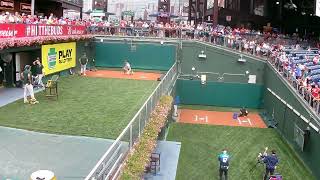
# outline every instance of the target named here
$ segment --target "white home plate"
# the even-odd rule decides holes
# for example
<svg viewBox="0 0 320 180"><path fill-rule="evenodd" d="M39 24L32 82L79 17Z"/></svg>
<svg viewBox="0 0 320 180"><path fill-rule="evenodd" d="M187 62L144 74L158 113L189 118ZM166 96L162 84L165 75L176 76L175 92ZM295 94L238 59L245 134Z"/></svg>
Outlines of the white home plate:
<svg viewBox="0 0 320 180"><path fill-rule="evenodd" d="M146 79L148 77L144 76L140 76L141 79Z"/></svg>
<svg viewBox="0 0 320 180"><path fill-rule="evenodd" d="M103 74L98 73L95 75L99 76L103 76Z"/></svg>

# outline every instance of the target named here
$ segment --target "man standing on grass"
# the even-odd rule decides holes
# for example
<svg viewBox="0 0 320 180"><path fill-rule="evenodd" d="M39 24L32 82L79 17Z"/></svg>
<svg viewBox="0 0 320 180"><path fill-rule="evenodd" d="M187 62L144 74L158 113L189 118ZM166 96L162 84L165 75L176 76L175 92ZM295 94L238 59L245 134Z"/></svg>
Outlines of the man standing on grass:
<svg viewBox="0 0 320 180"><path fill-rule="evenodd" d="M86 75L86 68L88 61L88 57L87 59L86 53L83 53L83 56L79 58L79 60L81 67L81 75L87 76Z"/></svg>
<svg viewBox="0 0 320 180"><path fill-rule="evenodd" d="M178 106L180 103L180 97L178 96L176 96L174 102L174 106L173 104L174 108L174 113L173 113L175 117L178 117Z"/></svg>
<svg viewBox="0 0 320 180"><path fill-rule="evenodd" d="M36 70L38 78L37 81L38 79L38 86L42 87L40 88L44 87L44 85L42 79L44 76L43 68L44 68L40 61L40 60L39 56L36 61L37 67L36 65Z"/></svg>
<svg viewBox="0 0 320 180"><path fill-rule="evenodd" d="M267 180L269 176L273 175L277 165L279 161L275 150L272 150L271 153L271 155L267 155L263 157L263 162L265 163L266 167L266 171L264 176L264 180Z"/></svg>
<svg viewBox="0 0 320 180"><path fill-rule="evenodd" d="M28 65L26 65L22 74L23 81L24 87L24 103L29 103L28 98L27 98L29 93L30 97L31 95L31 101L35 101L34 93L33 89L32 80L31 67Z"/></svg>
<svg viewBox="0 0 320 180"><path fill-rule="evenodd" d="M228 154L226 149L225 148L219 156L218 155L218 160L220 165L219 166L219 174L220 180L222 180L223 178L223 174L225 178L224 179L227 180L228 180L228 176L229 162L230 158L229 154Z"/></svg>

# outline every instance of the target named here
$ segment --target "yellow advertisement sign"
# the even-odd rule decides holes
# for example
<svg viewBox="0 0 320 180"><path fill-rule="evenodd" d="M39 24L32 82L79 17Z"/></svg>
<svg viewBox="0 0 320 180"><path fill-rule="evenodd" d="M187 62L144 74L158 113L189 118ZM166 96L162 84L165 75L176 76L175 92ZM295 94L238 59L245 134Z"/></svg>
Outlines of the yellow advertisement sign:
<svg viewBox="0 0 320 180"><path fill-rule="evenodd" d="M44 67L44 71L46 75L72 68L76 66L76 45L75 41L70 43L64 43L47 45L43 45L42 48L42 63Z"/></svg>

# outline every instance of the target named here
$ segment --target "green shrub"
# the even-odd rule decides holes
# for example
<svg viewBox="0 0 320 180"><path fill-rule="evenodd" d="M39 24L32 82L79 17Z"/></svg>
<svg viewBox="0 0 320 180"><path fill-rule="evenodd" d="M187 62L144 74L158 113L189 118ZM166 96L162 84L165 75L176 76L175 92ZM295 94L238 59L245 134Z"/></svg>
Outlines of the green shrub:
<svg viewBox="0 0 320 180"><path fill-rule="evenodd" d="M151 114L150 119L148 123L145 127L141 136L138 142L134 146L132 152L128 156L125 162L120 179L123 180L136 180L140 179L144 173L145 168L148 164L150 160L150 155L154 150L156 146L158 134L165 125L166 121L167 121L167 117L171 109L171 105L173 100L171 96L164 96L160 98L159 102Z"/></svg>

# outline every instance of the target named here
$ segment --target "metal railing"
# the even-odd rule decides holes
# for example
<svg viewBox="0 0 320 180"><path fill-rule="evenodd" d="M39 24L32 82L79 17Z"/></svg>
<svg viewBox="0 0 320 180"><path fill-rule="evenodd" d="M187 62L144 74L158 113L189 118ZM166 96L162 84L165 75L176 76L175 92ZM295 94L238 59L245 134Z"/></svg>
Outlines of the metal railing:
<svg viewBox="0 0 320 180"><path fill-rule="evenodd" d="M258 53L256 50L256 46L250 47L246 49L244 47L243 43L232 38L225 37L221 36L217 37L211 37L211 43L233 49L244 54L251 55L265 60L278 72L283 76L284 80L288 82L293 88L298 96L301 96L302 98L309 106L314 112L315 114L320 115L320 98L318 97L314 97L312 94L311 90L309 89L304 85L302 80L298 79L294 76L292 72L285 68L281 61L277 58L276 57L272 57L272 55L270 51L266 49L261 49ZM311 117L313 123L318 124L316 125L320 126L320 122L315 117Z"/></svg>
<svg viewBox="0 0 320 180"><path fill-rule="evenodd" d="M154 109L159 100L162 95L170 93L171 88L172 89L177 78L177 63L175 63L165 75L152 93L122 132L109 148L85 179L86 180L101 180L116 179L119 174L124 160L126 156L131 150L133 146L140 136L144 128L148 122L151 113Z"/></svg>
<svg viewBox="0 0 320 180"><path fill-rule="evenodd" d="M320 115L320 98L318 97L314 97L310 89L307 88L302 79L296 79L296 78L292 71L284 67L278 59L272 59L274 60L269 60L269 62L277 71L281 73L284 79L295 89L296 93L300 95L304 100L316 113L316 114ZM320 123L316 121L319 126L320 126Z"/></svg>
<svg viewBox="0 0 320 180"><path fill-rule="evenodd" d="M151 26L147 27L136 27L138 26L130 27L131 26L122 27L118 25L108 25L110 26L103 25L93 24L87 28L89 34L95 34L105 35L120 36L134 36L153 37L172 38L195 39L207 39L208 42L210 38L216 37L220 37L224 38L230 35L217 34L212 31L208 30L196 30L191 28L169 27L155 27ZM293 36L292 37L288 36L283 36L273 37L270 35L262 34L255 32L243 32L241 33L237 33L236 37L248 40L255 40L261 42L266 42L274 44L279 44L294 45L298 42L303 46L307 47L308 46L316 46L316 40L302 41L297 37Z"/></svg>

